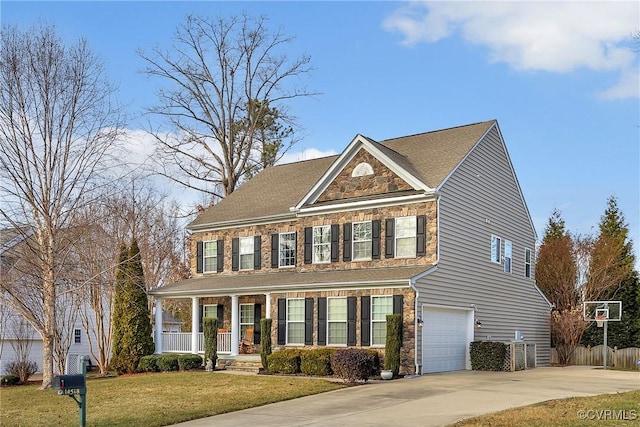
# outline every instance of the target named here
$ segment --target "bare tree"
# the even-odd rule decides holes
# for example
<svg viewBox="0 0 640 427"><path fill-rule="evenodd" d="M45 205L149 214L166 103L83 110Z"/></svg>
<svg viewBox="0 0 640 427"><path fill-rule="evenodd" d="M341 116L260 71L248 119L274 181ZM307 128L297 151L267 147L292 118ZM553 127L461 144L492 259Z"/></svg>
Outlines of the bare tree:
<svg viewBox="0 0 640 427"><path fill-rule="evenodd" d="M37 371L37 365L34 361L30 360L31 350L35 336L33 327L26 321L22 317L14 315L9 320L11 327L11 345L14 355L14 360L8 364L7 371L19 377L21 383L26 383L29 377Z"/></svg>
<svg viewBox="0 0 640 427"><path fill-rule="evenodd" d="M3 221L16 226L26 223L34 238L29 240L34 263L38 267L39 295L27 295L14 289L9 294L14 298L12 306L34 326L43 339L43 388L50 387L53 376L53 353L57 322L56 309L58 275L64 263L60 261L69 251L60 232L69 226L71 215L97 186L101 185L102 172L111 164L109 154L114 149L121 126L120 110L110 103L114 90L105 77L103 65L89 49L85 40L67 45L60 38L53 27L41 25L23 31L15 27L3 26L0 51L0 214ZM26 308L39 306L27 303L20 298L41 298L38 312Z"/></svg>
<svg viewBox="0 0 640 427"><path fill-rule="evenodd" d="M158 77L167 85L158 91L159 105L149 111L165 120L169 127L168 131L151 130L158 144L157 155L159 173L187 187L209 193L214 199L224 197L234 191L247 173L254 174L259 167L272 164L296 141L294 134L295 121L293 116L287 113L287 102L295 98L315 95L305 89L292 85L311 70L310 57L305 55L291 61L279 51L293 40L280 31L270 32L265 17L255 18L245 15L240 17L209 19L189 15L175 34L175 45L170 49L154 48L150 54L138 52L148 65L143 71L150 77Z"/></svg>

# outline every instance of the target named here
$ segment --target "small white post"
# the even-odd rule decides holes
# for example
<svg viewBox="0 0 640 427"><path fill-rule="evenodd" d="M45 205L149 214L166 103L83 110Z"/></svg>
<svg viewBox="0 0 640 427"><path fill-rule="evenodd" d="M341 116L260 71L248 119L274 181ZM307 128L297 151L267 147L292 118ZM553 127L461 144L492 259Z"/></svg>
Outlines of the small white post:
<svg viewBox="0 0 640 427"><path fill-rule="evenodd" d="M200 320L199 301L199 297L192 297L192 322L191 345L191 351L194 355L198 353L198 336L200 324L201 318Z"/></svg>
<svg viewBox="0 0 640 427"><path fill-rule="evenodd" d="M162 354L163 345L162 340L163 327L162 304L162 299L156 296L155 303L155 354Z"/></svg>
<svg viewBox="0 0 640 427"><path fill-rule="evenodd" d="M232 295L231 298L231 356L237 356L239 353L240 329L239 320L239 300L237 295Z"/></svg>
<svg viewBox="0 0 640 427"><path fill-rule="evenodd" d="M271 313L271 304L270 293L265 293L266 300L265 309L265 317L268 318L272 318Z"/></svg>

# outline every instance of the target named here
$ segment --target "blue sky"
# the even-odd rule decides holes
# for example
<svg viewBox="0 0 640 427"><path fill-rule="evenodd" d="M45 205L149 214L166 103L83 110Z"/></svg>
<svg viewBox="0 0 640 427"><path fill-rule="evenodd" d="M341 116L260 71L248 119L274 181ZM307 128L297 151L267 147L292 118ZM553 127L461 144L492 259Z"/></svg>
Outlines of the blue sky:
<svg viewBox="0 0 640 427"><path fill-rule="evenodd" d="M314 70L302 82L310 89L323 93L313 98L299 99L289 107L304 130L304 137L288 158L297 159L341 152L357 133L379 140L493 119L498 120L539 237L554 207L561 210L569 230L582 233L594 232L609 196L615 195L629 225L637 254L640 243L640 101L639 55L633 52L630 35L640 30L640 4L636 2L299 2L90 2L0 2L1 23L27 27L41 20L55 24L63 38L73 41L82 36L107 65L109 77L119 85L119 99L128 106L130 135L140 135L146 121L141 112L155 103L154 83L138 72L144 65L135 50L148 50L155 44L167 47L176 28L187 13L209 16L228 16L245 11L253 15L267 14L271 28L281 27L284 33L295 37L286 53L290 58L309 53ZM140 152L149 152L148 142L143 137L133 138Z"/></svg>

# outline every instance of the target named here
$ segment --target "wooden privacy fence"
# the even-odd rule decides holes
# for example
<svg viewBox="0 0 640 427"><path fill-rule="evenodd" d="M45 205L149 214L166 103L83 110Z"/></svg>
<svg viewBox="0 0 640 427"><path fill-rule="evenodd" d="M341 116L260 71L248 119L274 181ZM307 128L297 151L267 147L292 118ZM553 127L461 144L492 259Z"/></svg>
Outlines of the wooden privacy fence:
<svg viewBox="0 0 640 427"><path fill-rule="evenodd" d="M640 348L635 347L620 349L608 347L607 362L608 366L627 369L639 369L637 363L640 358ZM578 346L571 357L569 364L574 365L603 366L603 345L591 347ZM551 364L559 364L556 348L551 348Z"/></svg>

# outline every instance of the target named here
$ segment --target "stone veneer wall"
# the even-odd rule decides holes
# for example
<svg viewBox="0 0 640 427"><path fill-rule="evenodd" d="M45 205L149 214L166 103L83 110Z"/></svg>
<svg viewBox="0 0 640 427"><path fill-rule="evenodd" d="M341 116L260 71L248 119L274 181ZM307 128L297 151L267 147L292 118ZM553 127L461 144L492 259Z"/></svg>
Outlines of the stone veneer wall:
<svg viewBox="0 0 640 427"><path fill-rule="evenodd" d="M361 149L327 188L322 195L318 198L318 202L322 202L336 200L341 200L358 197L386 194L392 195L393 192L414 190L411 186L399 177L366 150ZM367 163L373 168L373 175L352 177L353 170L359 163Z"/></svg>
<svg viewBox="0 0 640 427"><path fill-rule="evenodd" d="M281 350L287 348L317 348L317 312L318 308L317 297L340 297L357 296L356 313L356 346L325 346L332 348L359 348L376 349L384 358L384 347L370 346L363 347L359 345L361 337L361 297L376 295L403 295L403 335L401 353L401 366L400 373L405 374L415 374L415 368L415 291L410 288L386 288L380 289L337 290L316 292L298 292L270 293L272 312L272 344L274 350ZM314 298L314 310L313 341L314 345L310 346L298 345L289 346L277 345L277 333L278 327L277 314L278 298L310 298Z"/></svg>
<svg viewBox="0 0 640 427"><path fill-rule="evenodd" d="M335 213L298 218L298 220L264 225L251 226L207 232L197 232L192 235L191 253L195 255L195 245L197 241L203 241L224 239L224 272L215 274L248 274L283 271L291 271L291 268L271 269L271 246L270 235L276 233L297 232L297 248L296 265L297 271L345 270L361 268L427 265L433 264L437 258L437 207L435 201L418 203ZM384 258L385 248L385 219L415 215L427 215L426 255L414 258ZM342 227L344 223L381 219L381 260L343 262ZM304 229L310 226L340 224L339 262L316 264L304 264ZM231 266L231 251L232 239L236 237L250 237L261 235L261 269L233 272ZM192 275L197 277L195 256L191 257L191 267Z"/></svg>

